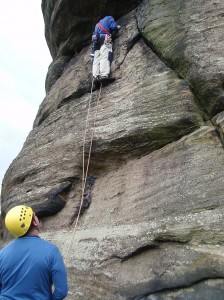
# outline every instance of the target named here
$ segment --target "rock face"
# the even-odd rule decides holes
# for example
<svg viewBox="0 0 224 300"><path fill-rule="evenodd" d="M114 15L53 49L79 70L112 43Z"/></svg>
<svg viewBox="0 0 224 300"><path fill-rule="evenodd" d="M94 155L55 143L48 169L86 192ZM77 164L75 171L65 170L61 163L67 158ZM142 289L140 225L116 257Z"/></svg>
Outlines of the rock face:
<svg viewBox="0 0 224 300"><path fill-rule="evenodd" d="M10 166L4 177L1 199L2 215L13 205L24 203L35 206L41 205L46 199L46 193L60 182L69 181L73 186L65 195L66 205L57 215L42 218L42 236L58 245L64 256L68 268L70 292L67 299L137 299L141 300L196 299L224 299L224 239L223 224L224 214L223 195L224 159L223 142L224 120L224 55L223 48L224 2L217 0L184 1L180 0L166 1L162 0L142 1L51 1L41 0L46 30L46 39L53 58L46 79L46 96L41 104L35 120L33 129L25 141L23 149ZM114 60L111 67L111 74L117 81L103 88L100 95L98 89L91 94L91 64L89 60L91 32L96 21L105 14L114 15L122 27L114 42ZM94 176L95 182L92 191L92 202L78 220L74 216L79 208L82 191L83 163L87 167L91 135L93 139L88 175ZM10 238L3 227L3 242L7 243Z"/></svg>

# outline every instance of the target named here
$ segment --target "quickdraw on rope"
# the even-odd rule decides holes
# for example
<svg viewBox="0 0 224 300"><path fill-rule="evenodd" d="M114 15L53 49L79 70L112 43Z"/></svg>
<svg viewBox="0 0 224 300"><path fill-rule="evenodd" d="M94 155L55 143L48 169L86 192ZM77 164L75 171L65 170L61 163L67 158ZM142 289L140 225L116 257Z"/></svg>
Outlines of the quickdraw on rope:
<svg viewBox="0 0 224 300"><path fill-rule="evenodd" d="M67 251L68 253L70 249L73 242L74 237L77 227L81 212L81 209L83 204L84 192L86 184L88 173L90 161L92 148L93 138L95 129L97 113L98 111L98 106L101 94L102 87L102 83L101 82L100 87L96 106L95 113L93 121L93 125L90 140L90 144L86 169L85 171L85 150L86 136L88 125L90 112L91 100L92 102L93 83L94 79L93 78L92 83L90 97L88 107L87 115L86 119L84 136L83 143L83 165L82 184L82 189L81 200L78 213L74 227L72 231L72 234L69 246L67 247ZM71 225L72 226L73 225L73 221Z"/></svg>

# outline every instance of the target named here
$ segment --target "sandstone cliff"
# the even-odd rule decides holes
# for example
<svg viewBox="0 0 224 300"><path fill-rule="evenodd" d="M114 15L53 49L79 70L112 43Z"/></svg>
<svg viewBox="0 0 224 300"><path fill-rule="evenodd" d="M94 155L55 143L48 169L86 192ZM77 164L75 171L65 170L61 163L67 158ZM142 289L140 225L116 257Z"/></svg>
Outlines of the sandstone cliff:
<svg viewBox="0 0 224 300"><path fill-rule="evenodd" d="M143 1L99 1L41 0L46 32L46 39L53 59L46 78L46 96L39 108L32 130L28 136L20 153L9 167L4 177L1 199L3 215L13 204L41 205L46 199L45 194L52 188L65 181L72 182L72 187L65 195L66 205L57 215L42 218L42 236L56 243L62 251L68 268L70 291L67 299L210 299L224 299L224 266L223 197L224 153L223 149L224 107L224 2L220 0L174 1L159 0ZM92 192L92 201L89 207L81 216L76 229L70 225L79 207L82 187L83 147L87 159L99 90L93 91L91 99L91 64L89 60L90 40L94 24L100 17L112 14L122 27L114 42L114 58L111 75L116 77L116 81L102 89L96 117L89 173L96 178ZM90 98L90 117L87 128L86 119ZM9 238L3 227L3 241L7 242ZM83 139L86 128L86 138L83 146Z"/></svg>

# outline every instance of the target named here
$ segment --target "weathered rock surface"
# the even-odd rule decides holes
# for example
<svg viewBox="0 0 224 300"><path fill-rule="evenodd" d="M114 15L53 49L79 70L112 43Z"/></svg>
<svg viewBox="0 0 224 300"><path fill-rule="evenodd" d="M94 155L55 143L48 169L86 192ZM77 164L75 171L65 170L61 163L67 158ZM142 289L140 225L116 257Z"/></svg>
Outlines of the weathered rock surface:
<svg viewBox="0 0 224 300"><path fill-rule="evenodd" d="M117 19L134 9L142 0L122 0L124 1L117 0L110 2L106 0L92 0L84 1L62 0L58 1L50 0L42 0L42 8L45 24L45 35L49 48L51 54L53 58L53 62L49 67L46 83L46 91L48 91L62 73L65 65L69 62L73 55L78 53L91 39L91 35L95 24L101 17L101 16L110 15Z"/></svg>
<svg viewBox="0 0 224 300"><path fill-rule="evenodd" d="M65 195L66 205L56 216L45 217L42 221L42 236L56 243L62 251L68 268L70 292L67 299L139 299L143 300L184 299L224 299L224 263L224 241L223 222L224 217L223 194L224 158L223 143L224 121L223 74L224 66L223 41L224 3L220 1L185 1L177 0L168 2L163 0L143 1L115 1L107 6L107 1L43 1L42 5L46 29L46 38L53 58L46 80L46 96L41 104L35 120L33 129L28 136L20 153L9 167L3 182L1 202L3 215L12 205L23 203L38 206L46 200L46 194L51 188L64 181L72 182L72 189ZM89 60L90 38L94 22L108 12L116 17L122 26L114 42L114 60L111 67L112 75L117 78L115 82L103 88L99 99L99 91L93 91L91 97L91 65ZM71 224L74 214L79 207L82 190L83 156L84 151L86 167L92 133L93 137L89 174L96 177L90 206L80 218L77 227ZM10 239L3 227L3 243ZM90 113L88 123L86 119L88 108Z"/></svg>

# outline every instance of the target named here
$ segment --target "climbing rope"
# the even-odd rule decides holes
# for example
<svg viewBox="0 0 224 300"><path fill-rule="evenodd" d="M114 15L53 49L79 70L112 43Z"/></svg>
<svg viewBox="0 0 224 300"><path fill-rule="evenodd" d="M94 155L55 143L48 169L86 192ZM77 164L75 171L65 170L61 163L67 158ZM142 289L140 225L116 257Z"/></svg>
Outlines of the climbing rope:
<svg viewBox="0 0 224 300"><path fill-rule="evenodd" d="M89 102L88 107L86 120L85 127L84 137L83 141L83 145L82 160L83 158L82 165L82 194L84 193L85 185L85 149L86 137L88 125L90 113L90 109L92 100L92 95L93 89L94 77L93 77L91 86L91 90ZM83 195L82 196L83 198Z"/></svg>
<svg viewBox="0 0 224 300"><path fill-rule="evenodd" d="M87 114L85 131L84 135L83 146L83 168L82 183L82 187L81 202L79 207L79 211L77 216L76 221L74 228L74 232L76 228L79 220L79 219L83 202L84 193L87 179L90 161L92 148L93 138L95 130L96 120L98 110L98 106L101 94L102 87L102 83L100 84L100 88L97 101L94 119L93 120L93 125L90 140L90 145L89 150L87 163L86 170L85 172L85 148L86 136L88 124L90 107L91 102L92 98L92 96L93 80L92 83L91 94L90 98L88 110Z"/></svg>
<svg viewBox="0 0 224 300"><path fill-rule="evenodd" d="M92 83L90 97L88 107L87 115L86 119L84 136L83 143L83 165L82 184L82 189L81 200L78 213L74 227L72 230L72 234L70 242L68 247L67 248L67 254L68 254L72 245L74 238L75 233L77 228L78 222L80 218L81 210L82 209L84 193L87 179L90 162L92 147L94 132L95 131L96 119L98 110L98 106L101 94L102 87L102 83L100 84L100 88L96 105L95 113L93 121L93 125L90 140L90 144L86 169L85 171L85 148L86 138L89 120L90 112L90 108L92 100L93 86L93 78ZM73 221L71 225L72 227L73 223Z"/></svg>

